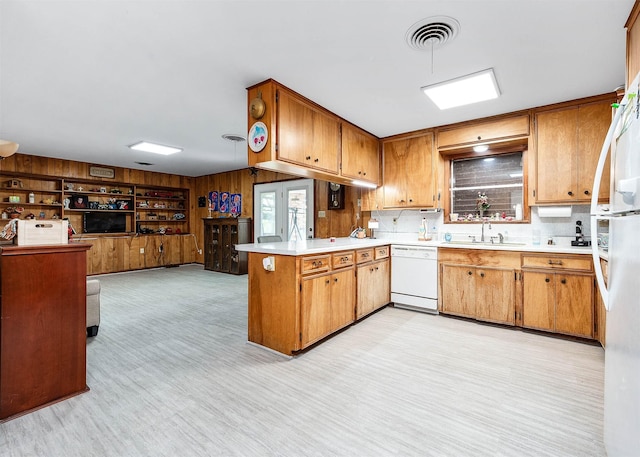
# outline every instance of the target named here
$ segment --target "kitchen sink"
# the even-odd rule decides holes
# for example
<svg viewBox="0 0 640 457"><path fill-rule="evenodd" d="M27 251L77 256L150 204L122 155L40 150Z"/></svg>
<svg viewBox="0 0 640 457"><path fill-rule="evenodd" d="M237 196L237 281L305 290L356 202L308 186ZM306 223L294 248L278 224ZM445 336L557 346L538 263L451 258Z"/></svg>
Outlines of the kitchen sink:
<svg viewBox="0 0 640 457"><path fill-rule="evenodd" d="M495 247L504 246L523 246L527 243L519 242L502 242L504 243L494 242L495 243L488 242L472 241L460 240L458 241L452 241L444 242L444 244L462 245L473 246L497 246Z"/></svg>

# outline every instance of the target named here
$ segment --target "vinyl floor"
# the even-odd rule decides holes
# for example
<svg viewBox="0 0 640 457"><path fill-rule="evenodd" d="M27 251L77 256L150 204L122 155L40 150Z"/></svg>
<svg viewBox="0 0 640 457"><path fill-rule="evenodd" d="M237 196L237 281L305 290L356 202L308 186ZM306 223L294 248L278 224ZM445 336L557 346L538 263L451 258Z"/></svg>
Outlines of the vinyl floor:
<svg viewBox="0 0 640 457"><path fill-rule="evenodd" d="M91 391L0 425L0 457L35 456L98 456L102 457L225 456L603 456L603 351L600 347L522 331L388 307L291 360L247 343L247 278L205 271L200 265L99 276L102 284L101 324L98 336L87 341L87 378Z"/></svg>

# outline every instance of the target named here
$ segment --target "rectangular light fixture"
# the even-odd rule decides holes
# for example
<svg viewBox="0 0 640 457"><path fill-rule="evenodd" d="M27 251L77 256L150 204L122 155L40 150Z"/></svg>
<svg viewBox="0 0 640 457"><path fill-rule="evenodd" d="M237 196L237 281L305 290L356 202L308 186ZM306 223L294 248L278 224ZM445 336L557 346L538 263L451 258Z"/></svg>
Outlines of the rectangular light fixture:
<svg viewBox="0 0 640 457"><path fill-rule="evenodd" d="M500 93L494 73L492 68L450 80L427 86L421 88L428 97L442 110L471 104L492 99L499 97Z"/></svg>
<svg viewBox="0 0 640 457"><path fill-rule="evenodd" d="M170 155L182 151L182 149L153 143L144 141L142 141L135 144L129 146L129 148L136 150L158 154L165 155Z"/></svg>
<svg viewBox="0 0 640 457"><path fill-rule="evenodd" d="M377 185L369 182L358 180L352 180L352 182L353 186L360 187L370 188L373 189L377 188Z"/></svg>

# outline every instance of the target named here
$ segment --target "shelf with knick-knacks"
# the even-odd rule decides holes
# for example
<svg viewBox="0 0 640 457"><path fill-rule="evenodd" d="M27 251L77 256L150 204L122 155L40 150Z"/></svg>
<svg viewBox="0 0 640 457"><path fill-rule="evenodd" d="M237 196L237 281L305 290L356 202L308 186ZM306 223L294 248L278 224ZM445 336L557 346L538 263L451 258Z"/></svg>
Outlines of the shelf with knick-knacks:
<svg viewBox="0 0 640 457"><path fill-rule="evenodd" d="M155 187L146 187L136 186L136 223L139 231L146 233L161 233L165 234L178 233L189 233L188 214L188 189Z"/></svg>
<svg viewBox="0 0 640 457"><path fill-rule="evenodd" d="M55 219L62 217L62 198L63 194L61 180L45 176L16 174L9 172L2 172L0 176L0 210L2 219L23 218Z"/></svg>

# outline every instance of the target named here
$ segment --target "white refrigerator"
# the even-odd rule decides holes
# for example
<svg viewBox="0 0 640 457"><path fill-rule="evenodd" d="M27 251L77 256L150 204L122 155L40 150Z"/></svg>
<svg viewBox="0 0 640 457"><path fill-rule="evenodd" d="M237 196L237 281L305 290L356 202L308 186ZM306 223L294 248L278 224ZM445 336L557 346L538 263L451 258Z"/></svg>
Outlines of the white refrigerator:
<svg viewBox="0 0 640 457"><path fill-rule="evenodd" d="M604 438L608 457L640 456L640 115L639 74L630 85L617 111L603 147L594 184L591 208L591 221L592 237L597 233L597 220L609 219L608 290L604 286L597 245L593 242L593 252L597 278L607 311L606 320L605 374L604 397ZM597 200L599 181L610 145L611 147L611 194L608 208L598 207Z"/></svg>

